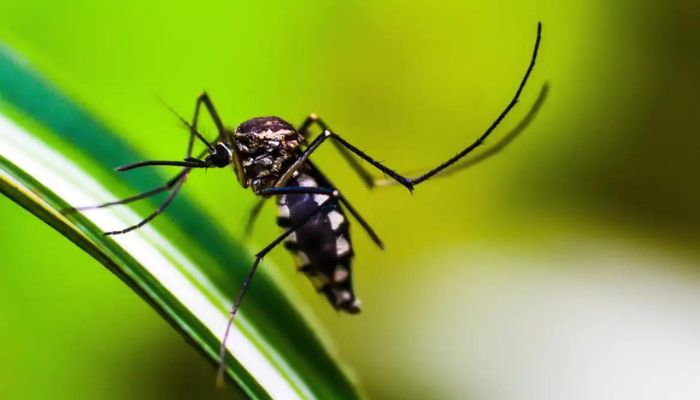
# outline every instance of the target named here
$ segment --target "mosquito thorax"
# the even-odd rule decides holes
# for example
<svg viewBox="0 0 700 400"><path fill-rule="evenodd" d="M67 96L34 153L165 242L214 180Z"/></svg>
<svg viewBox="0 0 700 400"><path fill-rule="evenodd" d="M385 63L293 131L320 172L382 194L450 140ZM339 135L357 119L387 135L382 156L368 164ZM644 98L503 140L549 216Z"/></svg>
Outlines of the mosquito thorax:
<svg viewBox="0 0 700 400"><path fill-rule="evenodd" d="M287 168L298 156L299 147L304 139L291 124L277 117L258 117L246 121L238 126L234 133L234 138L233 142L237 149L243 169L243 174L246 181L244 186L250 186L256 192L262 189L272 187Z"/></svg>

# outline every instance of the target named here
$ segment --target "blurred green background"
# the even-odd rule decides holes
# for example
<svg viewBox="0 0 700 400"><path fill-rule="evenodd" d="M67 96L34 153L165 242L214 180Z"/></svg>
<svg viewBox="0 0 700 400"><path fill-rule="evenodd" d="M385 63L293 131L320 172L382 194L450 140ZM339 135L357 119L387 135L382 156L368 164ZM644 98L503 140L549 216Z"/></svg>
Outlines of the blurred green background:
<svg viewBox="0 0 700 400"><path fill-rule="evenodd" d="M290 256L280 249L270 256L295 285L287 289L305 298L334 340L338 351L370 398L697 398L700 394L700 251L700 214L698 108L700 104L700 7L693 1L602 2L429 2L374 2L88 2L0 2L0 39L150 159L181 158L187 137L159 98L187 117L199 92L207 89L230 127L256 115L277 115L299 124L309 112L317 112L347 139L397 170L427 169L458 151L485 129L509 100L530 58L537 20L544 22L541 56L520 103L495 134L494 142L523 118L546 81L552 85L548 100L527 130L497 157L464 172L420 186L412 196L397 187L368 192L332 149L321 150L314 158L372 223L388 247L381 253L355 228L355 282L364 306L361 316L337 315L294 270ZM213 369L137 296L90 257L4 197L0 201L0 343L0 398L226 398L237 393L213 388ZM229 234L238 237L254 196L238 187L232 172L211 171L191 177L184 190L215 218L227 219ZM263 213L250 244L252 250L261 247L277 233L272 206Z"/></svg>

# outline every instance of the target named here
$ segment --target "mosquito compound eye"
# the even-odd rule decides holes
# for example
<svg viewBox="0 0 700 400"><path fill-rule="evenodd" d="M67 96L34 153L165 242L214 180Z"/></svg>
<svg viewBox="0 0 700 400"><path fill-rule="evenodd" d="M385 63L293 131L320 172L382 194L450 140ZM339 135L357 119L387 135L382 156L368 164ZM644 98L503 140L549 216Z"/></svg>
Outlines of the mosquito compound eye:
<svg viewBox="0 0 700 400"><path fill-rule="evenodd" d="M224 167L231 163L232 159L232 150L224 143L220 142L215 145L214 149L214 153L207 157L207 161L213 166L218 167Z"/></svg>

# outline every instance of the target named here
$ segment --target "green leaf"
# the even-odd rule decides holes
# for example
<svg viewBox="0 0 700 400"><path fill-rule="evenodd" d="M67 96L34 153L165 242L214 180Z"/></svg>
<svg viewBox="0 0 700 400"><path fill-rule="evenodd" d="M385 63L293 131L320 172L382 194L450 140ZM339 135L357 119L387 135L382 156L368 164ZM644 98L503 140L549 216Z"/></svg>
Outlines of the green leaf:
<svg viewBox="0 0 700 400"><path fill-rule="evenodd" d="M59 210L72 206L97 204L117 198L109 189L123 188L124 182L134 194L161 185L164 179L151 169L121 177L111 171L113 167L144 158L122 141L119 136L66 97L7 49L0 48L0 191L58 231L104 265L146 301L212 363L217 361L218 348L232 300L252 262L251 253L227 234L182 192L168 210L167 229L161 232L148 225L127 235L105 237L102 231L126 226L141 218L126 207L108 208L83 214L62 215ZM227 373L250 398L358 398L357 391L328 349L310 315L298 302L292 302L265 270L275 267L267 264L255 278L228 341Z"/></svg>

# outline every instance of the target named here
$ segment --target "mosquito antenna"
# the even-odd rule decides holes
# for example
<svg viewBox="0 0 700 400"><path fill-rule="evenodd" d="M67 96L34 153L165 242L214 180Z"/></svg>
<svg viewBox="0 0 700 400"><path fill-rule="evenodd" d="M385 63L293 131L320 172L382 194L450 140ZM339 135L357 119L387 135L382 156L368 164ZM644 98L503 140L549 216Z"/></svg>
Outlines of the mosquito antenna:
<svg viewBox="0 0 700 400"><path fill-rule="evenodd" d="M208 140L192 125L188 122L173 108L162 99L159 97L158 99L164 107L168 109L181 123L185 125L192 135L196 136L200 141L206 145L209 152L211 153L216 152L214 148ZM188 154L190 154L193 146L193 138L194 137L190 136L188 147Z"/></svg>

